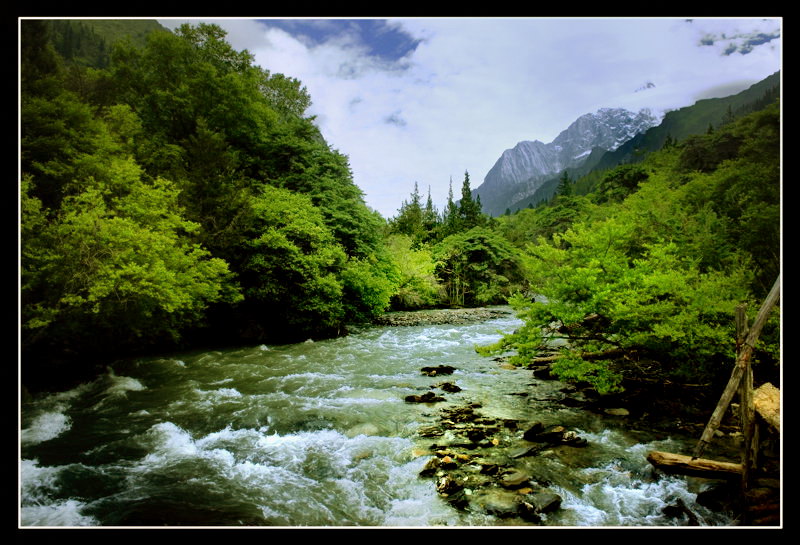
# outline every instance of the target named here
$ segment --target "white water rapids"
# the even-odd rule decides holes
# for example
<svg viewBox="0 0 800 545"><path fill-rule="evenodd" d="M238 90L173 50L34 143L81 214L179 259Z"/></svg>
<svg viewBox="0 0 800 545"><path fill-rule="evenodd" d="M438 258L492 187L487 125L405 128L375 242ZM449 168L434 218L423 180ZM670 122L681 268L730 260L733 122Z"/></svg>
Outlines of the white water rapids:
<svg viewBox="0 0 800 545"><path fill-rule="evenodd" d="M590 442L586 448L559 447L525 459L524 464L563 498L561 509L545 516L542 526L683 526L688 520L664 516L662 508L680 499L709 526L733 524L724 514L710 512L694 502L705 482L655 475L644 457L650 449L679 452L690 438L648 437L643 430L629 430L623 419L606 418L541 400L562 383L534 380L530 371L504 369L495 360L478 355L473 347L490 343L520 324L512 315L477 324L368 328L339 339L275 346L253 346L234 350L199 352L113 364L105 375L69 391L38 396L21 407L19 484L19 523L21 527L242 526L297 527L421 527L504 526L526 522L502 520L478 509L458 511L437 495L434 482L418 475L430 456L416 430L434 422L440 408L450 403L480 402L482 415L565 424ZM411 404L404 401L406 395L424 393L437 381L420 373L420 367L446 364L457 368L446 380L462 388L441 404Z"/></svg>

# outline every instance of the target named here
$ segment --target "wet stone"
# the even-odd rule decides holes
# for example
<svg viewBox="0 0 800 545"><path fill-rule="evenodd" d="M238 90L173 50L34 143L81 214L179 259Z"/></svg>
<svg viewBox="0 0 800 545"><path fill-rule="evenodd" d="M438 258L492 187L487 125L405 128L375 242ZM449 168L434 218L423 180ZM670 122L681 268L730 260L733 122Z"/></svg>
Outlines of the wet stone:
<svg viewBox="0 0 800 545"><path fill-rule="evenodd" d="M529 484L530 477L527 473L520 471L515 471L511 473L503 476L500 482L502 486L508 489L512 489L521 488L528 484Z"/></svg>
<svg viewBox="0 0 800 545"><path fill-rule="evenodd" d="M437 480L436 485L437 492L441 495L448 496L460 491L464 488L462 483L455 478L448 474L446 474Z"/></svg>
<svg viewBox="0 0 800 545"><path fill-rule="evenodd" d="M434 387L442 390L449 393L459 393L462 389L458 386L454 384L448 382L444 382L434 386Z"/></svg>
<svg viewBox="0 0 800 545"><path fill-rule="evenodd" d="M404 400L411 403L427 403L440 402L445 401L445 397L437 396L432 392L426 392L425 394L417 395L410 395L405 397Z"/></svg>
<svg viewBox="0 0 800 545"><path fill-rule="evenodd" d="M436 437L441 436L445 433L440 427L436 426L425 426L427 427L422 427L418 429L418 434L422 437Z"/></svg>
<svg viewBox="0 0 800 545"><path fill-rule="evenodd" d="M534 507L535 513L542 514L555 511L560 508L562 501L561 496L548 489L539 489L525 495L522 499L525 502Z"/></svg>
<svg viewBox="0 0 800 545"><path fill-rule="evenodd" d="M424 367L420 369L422 373L428 376L432 376L447 375L451 374L455 371L455 367L444 365L429 367Z"/></svg>

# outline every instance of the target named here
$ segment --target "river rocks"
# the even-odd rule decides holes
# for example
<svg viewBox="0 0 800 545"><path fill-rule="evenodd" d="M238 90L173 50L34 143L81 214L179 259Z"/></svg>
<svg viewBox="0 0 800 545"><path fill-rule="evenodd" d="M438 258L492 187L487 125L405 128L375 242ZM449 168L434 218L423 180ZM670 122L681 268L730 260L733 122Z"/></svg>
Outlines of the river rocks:
<svg viewBox="0 0 800 545"><path fill-rule="evenodd" d="M437 396L432 392L427 392L420 395L409 395L404 398L405 401L411 403L432 403L445 401L445 397Z"/></svg>
<svg viewBox="0 0 800 545"><path fill-rule="evenodd" d="M439 410L439 419L435 424L418 428L419 437L435 438L428 450L433 454L418 474L423 478L434 478L436 490L444 500L457 509L479 510L500 518L517 518L521 521L532 523L540 522L543 514L558 508L561 500L556 493L548 489L546 483L539 482L525 469L512 465L514 460L538 454L542 450L574 441L577 435L561 426L546 426L540 423L531 424L522 434L519 420L482 416L479 403L467 403L462 405L446 406ZM554 442L533 445L519 436L526 434L530 438L546 438Z"/></svg>
<svg viewBox="0 0 800 545"><path fill-rule="evenodd" d="M464 489L463 483L462 483L454 477L448 474L446 474L436 480L436 490L441 495L448 496Z"/></svg>
<svg viewBox="0 0 800 545"><path fill-rule="evenodd" d="M444 431L441 427L437 426L425 426L418 429L417 432L421 437L438 437L444 435Z"/></svg>
<svg viewBox="0 0 800 545"><path fill-rule="evenodd" d="M424 367L420 369L422 373L428 376L432 376L447 375L451 374L455 371L454 367L446 365L440 365L433 367Z"/></svg>
<svg viewBox="0 0 800 545"><path fill-rule="evenodd" d="M461 391L462 389L456 385L448 382L444 382L437 385L432 386L432 388L437 388L442 390L448 393L456 393Z"/></svg>
<svg viewBox="0 0 800 545"><path fill-rule="evenodd" d="M549 489L540 489L530 492L519 498L518 502L517 511L520 517L526 520L537 522L541 520L541 515L558 510L561 506L562 500L561 496Z"/></svg>
<svg viewBox="0 0 800 545"><path fill-rule="evenodd" d="M477 308L469 308L465 309L439 309L403 312L387 312L373 320L376 325L393 326L420 326L449 324L458 325L480 322L509 315L511 311L499 309Z"/></svg>
<svg viewBox="0 0 800 545"><path fill-rule="evenodd" d="M577 447L582 447L587 445L588 443L585 439L580 437L576 432L569 430L559 425L555 425L546 427L540 422L536 422L527 429L523 434L522 438L526 441L540 443L546 443L550 445L557 445L562 444Z"/></svg>
<svg viewBox="0 0 800 545"><path fill-rule="evenodd" d="M524 446L522 447L515 448L509 451L509 456L514 459L521 458L527 456L531 456L537 454L547 447L541 446Z"/></svg>
<svg viewBox="0 0 800 545"><path fill-rule="evenodd" d="M522 488L529 484L530 476L522 471L516 470L502 476L500 482L501 486L508 489L517 489Z"/></svg>

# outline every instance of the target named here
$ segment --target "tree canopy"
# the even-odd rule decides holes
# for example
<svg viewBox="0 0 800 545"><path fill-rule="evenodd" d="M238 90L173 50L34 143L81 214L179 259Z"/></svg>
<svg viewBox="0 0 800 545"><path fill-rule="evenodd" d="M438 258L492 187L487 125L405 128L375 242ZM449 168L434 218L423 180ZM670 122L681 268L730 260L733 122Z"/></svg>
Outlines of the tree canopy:
<svg viewBox="0 0 800 545"><path fill-rule="evenodd" d="M174 32L150 32L142 43L124 39L102 47L109 53L104 63L77 63L58 54L53 43L79 27L60 26L57 35L45 21L22 22L21 182L22 341L26 362L75 360L92 353L105 357L173 343L212 329L219 338L301 339L340 333L348 321L366 320L387 307L398 280L381 235L385 220L366 206L361 191L353 182L347 157L329 147L306 112L311 98L298 80L255 66L250 52L232 49L218 25L183 25ZM95 33L83 32L82 38L101 40Z"/></svg>

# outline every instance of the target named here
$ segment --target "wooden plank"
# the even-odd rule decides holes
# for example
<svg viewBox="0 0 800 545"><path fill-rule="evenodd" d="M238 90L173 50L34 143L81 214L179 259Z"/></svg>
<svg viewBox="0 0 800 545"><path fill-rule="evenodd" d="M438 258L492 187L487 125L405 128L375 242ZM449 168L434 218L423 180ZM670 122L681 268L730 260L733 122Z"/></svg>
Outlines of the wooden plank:
<svg viewBox="0 0 800 545"><path fill-rule="evenodd" d="M768 424L780 432L780 390L770 383L765 383L754 391L753 400L755 410Z"/></svg>
<svg viewBox="0 0 800 545"><path fill-rule="evenodd" d="M676 473L707 478L724 479L740 479L742 474L742 465L738 463L724 462L659 451L650 451L647 456L647 460L655 467L667 473Z"/></svg>

